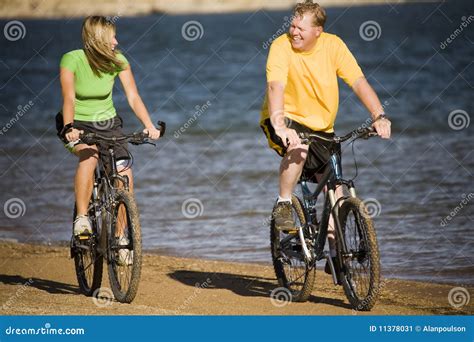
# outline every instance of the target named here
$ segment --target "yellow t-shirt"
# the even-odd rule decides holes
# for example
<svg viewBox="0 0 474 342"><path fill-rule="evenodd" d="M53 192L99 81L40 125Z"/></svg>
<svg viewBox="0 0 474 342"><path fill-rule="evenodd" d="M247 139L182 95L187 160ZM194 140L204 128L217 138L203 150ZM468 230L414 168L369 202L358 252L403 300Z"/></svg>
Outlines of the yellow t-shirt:
<svg viewBox="0 0 474 342"><path fill-rule="evenodd" d="M271 45L267 61L266 72L267 82L279 81L285 84L284 99L284 106L285 116L316 131L332 132L339 104L339 94L337 78L339 75L350 87L359 78L363 76L362 71L354 57L345 44L338 36L323 32L318 39L316 44L311 51L301 52L293 50L288 33L278 37ZM261 114L261 123L269 117L267 97L266 95Z"/></svg>

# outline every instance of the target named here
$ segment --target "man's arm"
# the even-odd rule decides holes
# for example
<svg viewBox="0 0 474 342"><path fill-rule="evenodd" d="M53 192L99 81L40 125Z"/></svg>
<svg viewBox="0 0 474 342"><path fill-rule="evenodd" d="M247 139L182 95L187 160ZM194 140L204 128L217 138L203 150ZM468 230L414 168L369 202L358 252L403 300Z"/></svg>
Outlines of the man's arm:
<svg viewBox="0 0 474 342"><path fill-rule="evenodd" d="M287 128L285 121L284 110L284 94L285 86L282 82L276 81L272 81L267 83L268 105L268 109L271 123L276 133L282 140L286 148L287 146L287 138L290 145L299 145L301 142L295 130Z"/></svg>
<svg viewBox="0 0 474 342"><path fill-rule="evenodd" d="M382 105L377 95L366 79L365 77L361 77L353 83L352 88L354 92L358 97L371 114L372 120L376 120L380 115L385 113ZM380 120L375 121L373 125L380 137L385 139L389 139L391 134L391 122L385 118Z"/></svg>

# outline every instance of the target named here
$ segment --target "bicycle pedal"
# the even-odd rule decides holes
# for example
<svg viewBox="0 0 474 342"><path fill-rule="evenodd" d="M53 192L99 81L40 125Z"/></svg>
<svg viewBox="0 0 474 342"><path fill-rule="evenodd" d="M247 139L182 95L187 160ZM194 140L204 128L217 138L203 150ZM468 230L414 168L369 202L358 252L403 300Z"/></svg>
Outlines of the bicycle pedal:
<svg viewBox="0 0 474 342"><path fill-rule="evenodd" d="M298 229L294 229L290 230L287 230L283 231L284 233L290 235L294 235L298 233Z"/></svg>
<svg viewBox="0 0 474 342"><path fill-rule="evenodd" d="M77 239L82 241L87 240L89 240L91 236L92 235L80 235L76 236Z"/></svg>

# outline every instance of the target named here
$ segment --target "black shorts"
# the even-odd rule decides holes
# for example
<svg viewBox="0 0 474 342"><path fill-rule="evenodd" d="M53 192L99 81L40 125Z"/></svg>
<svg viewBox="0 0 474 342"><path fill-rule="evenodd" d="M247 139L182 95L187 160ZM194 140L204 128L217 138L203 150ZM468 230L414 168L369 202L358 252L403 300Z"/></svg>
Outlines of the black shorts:
<svg viewBox="0 0 474 342"><path fill-rule="evenodd" d="M97 133L109 137L123 135L122 129L123 127L123 121L120 116L117 115L110 119L98 122L81 121L75 120L74 123L74 128L88 132ZM114 150L116 161L131 159L128 150L128 143L126 142L118 142L115 146ZM68 149L72 151L66 146L68 142L63 140L60 136L63 126L63 118L61 112L56 115L56 127L58 136ZM109 154L107 150L101 149L100 150L101 159L107 167L108 166L109 160Z"/></svg>
<svg viewBox="0 0 474 342"><path fill-rule="evenodd" d="M331 155L330 151L334 148L341 159L341 145L316 138L316 142L311 143L309 149L307 158L304 166L303 175L307 178L314 180L312 176L317 173L323 173L327 165ZM269 118L261 123L261 127L267 138L270 147L283 157L286 152L286 150L280 137L277 136ZM293 120L288 120L288 127L295 130L298 133L316 133L329 138L335 137L335 133L317 132Z"/></svg>

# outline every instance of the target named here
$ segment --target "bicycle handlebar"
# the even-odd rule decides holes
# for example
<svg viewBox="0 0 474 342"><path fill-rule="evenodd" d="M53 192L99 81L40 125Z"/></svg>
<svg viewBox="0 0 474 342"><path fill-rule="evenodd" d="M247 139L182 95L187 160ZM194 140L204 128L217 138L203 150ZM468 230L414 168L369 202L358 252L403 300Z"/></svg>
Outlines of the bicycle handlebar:
<svg viewBox="0 0 474 342"><path fill-rule="evenodd" d="M129 141L128 142L136 145L148 143L148 134L143 132L136 132L120 136L105 136L97 133L92 132L80 133L80 140L84 143L88 145L92 145L102 141L114 143L125 141ZM166 129L166 123L162 121L158 121L158 124L160 133L160 137L164 136Z"/></svg>
<svg viewBox="0 0 474 342"><path fill-rule="evenodd" d="M298 134L303 144L308 144L315 138L317 138L325 141L339 143L344 142L352 138L354 140L358 138L362 138L367 139L378 135L373 127L369 126L370 127L360 127L354 130L343 136L335 136L331 138L321 135L317 133L300 133Z"/></svg>

